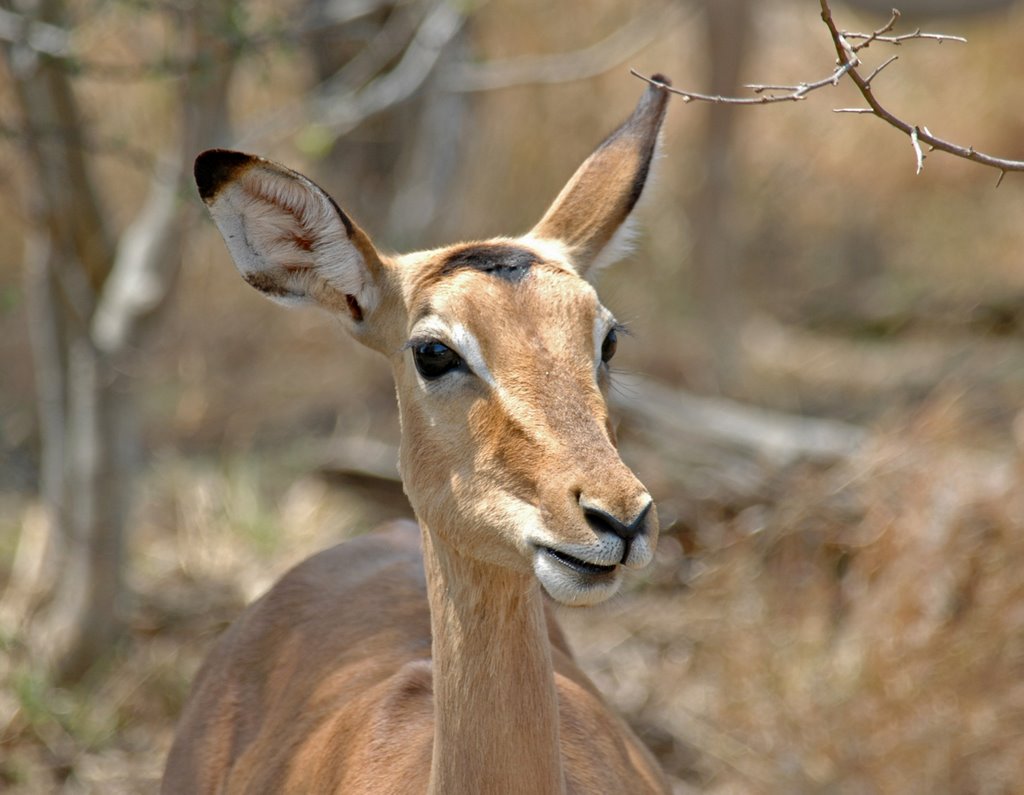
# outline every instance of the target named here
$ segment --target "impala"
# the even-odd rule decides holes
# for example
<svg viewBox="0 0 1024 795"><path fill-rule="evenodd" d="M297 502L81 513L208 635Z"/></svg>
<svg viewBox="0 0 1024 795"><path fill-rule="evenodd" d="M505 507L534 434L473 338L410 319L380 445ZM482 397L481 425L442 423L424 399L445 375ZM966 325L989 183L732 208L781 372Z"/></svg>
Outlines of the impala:
<svg viewBox="0 0 1024 795"><path fill-rule="evenodd" d="M284 304L315 304L337 315L355 339L388 357L396 380L402 432L399 470L419 523L396 523L319 553L292 569L225 632L200 671L182 717L163 778L164 793L425 793L445 795L669 792L656 761L576 665L547 604L592 605L614 594L626 569L641 569L651 561L659 528L650 494L620 459L604 398L618 326L587 280L621 253L624 226L645 185L669 95L661 85L650 86L629 119L584 162L530 233L398 256L384 255L324 191L297 173L256 156L221 150L204 151L195 162L196 183L245 281Z"/></svg>

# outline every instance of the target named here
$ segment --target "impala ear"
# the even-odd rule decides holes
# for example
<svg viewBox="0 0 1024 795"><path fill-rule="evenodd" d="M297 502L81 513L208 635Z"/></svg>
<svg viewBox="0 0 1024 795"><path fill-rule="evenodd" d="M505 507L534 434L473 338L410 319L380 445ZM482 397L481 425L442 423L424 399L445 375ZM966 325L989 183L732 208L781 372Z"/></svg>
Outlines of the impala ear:
<svg viewBox="0 0 1024 795"><path fill-rule="evenodd" d="M240 273L247 282L273 300L289 305L314 304L346 318L355 332L380 301L381 260L366 234L361 231L322 189L302 175L260 157L227 150L208 150L199 155L193 168L198 190L222 235Z"/></svg>
<svg viewBox="0 0 1024 795"><path fill-rule="evenodd" d="M672 83L661 74L651 78L658 83L649 85L630 118L604 141L578 169L532 232L532 236L556 240L568 246L571 259L580 274L590 278L601 268L624 256L628 248L629 229L627 221L643 190L657 146L659 130L665 114L669 93L665 88Z"/></svg>

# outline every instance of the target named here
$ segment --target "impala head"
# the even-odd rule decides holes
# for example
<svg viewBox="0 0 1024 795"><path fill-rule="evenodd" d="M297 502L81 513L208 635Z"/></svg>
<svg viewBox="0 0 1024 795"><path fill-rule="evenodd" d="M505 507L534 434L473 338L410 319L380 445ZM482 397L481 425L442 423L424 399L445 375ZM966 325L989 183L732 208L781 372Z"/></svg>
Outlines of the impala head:
<svg viewBox="0 0 1024 795"><path fill-rule="evenodd" d="M384 256L326 193L303 176L258 157L220 150L205 151L196 161L196 182L245 280L271 298L288 304L313 303L339 316L356 339L388 356L394 370L403 429L401 468L406 490L420 519L449 544L471 558L536 575L551 597L565 604L592 604L610 596L618 587L622 568L641 568L651 561L659 527L649 493L620 459L603 394L616 345L617 323L587 279L615 256L629 216L643 188L665 110L667 91L650 86L631 117L584 162L530 234L398 256Z"/></svg>

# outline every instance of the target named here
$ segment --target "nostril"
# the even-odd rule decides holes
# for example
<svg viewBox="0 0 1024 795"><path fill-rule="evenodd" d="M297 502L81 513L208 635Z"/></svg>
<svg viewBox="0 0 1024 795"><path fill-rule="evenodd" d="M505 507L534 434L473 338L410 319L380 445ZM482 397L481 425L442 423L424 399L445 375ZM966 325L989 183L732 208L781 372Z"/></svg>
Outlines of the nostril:
<svg viewBox="0 0 1024 795"><path fill-rule="evenodd" d="M644 531L646 518L653 503L649 502L633 520L627 524L611 514L596 507L584 505L581 500L581 505L586 519L591 528L598 532L609 532L627 541L634 539Z"/></svg>
<svg viewBox="0 0 1024 795"><path fill-rule="evenodd" d="M591 508L584 508L584 515L590 527L598 533L605 532L617 535L622 535L619 529L624 526L608 514L602 511Z"/></svg>
<svg viewBox="0 0 1024 795"><path fill-rule="evenodd" d="M633 537L639 535L647 529L647 518L653 505L653 500L649 500L645 506L629 526L630 531L633 533Z"/></svg>

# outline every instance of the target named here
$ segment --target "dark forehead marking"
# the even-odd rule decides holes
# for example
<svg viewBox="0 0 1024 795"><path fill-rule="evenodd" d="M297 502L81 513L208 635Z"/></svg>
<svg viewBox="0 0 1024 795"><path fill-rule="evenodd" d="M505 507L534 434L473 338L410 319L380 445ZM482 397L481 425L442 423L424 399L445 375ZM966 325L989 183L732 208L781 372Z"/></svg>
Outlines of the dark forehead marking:
<svg viewBox="0 0 1024 795"><path fill-rule="evenodd" d="M539 257L529 249L511 244L503 244L496 243L470 245L457 250L447 256L441 266L440 275L447 275L457 270L465 268L481 271L512 282L518 282L526 276L532 266L540 261Z"/></svg>

